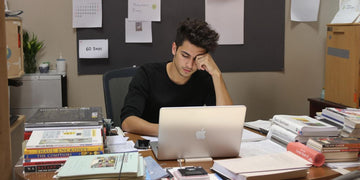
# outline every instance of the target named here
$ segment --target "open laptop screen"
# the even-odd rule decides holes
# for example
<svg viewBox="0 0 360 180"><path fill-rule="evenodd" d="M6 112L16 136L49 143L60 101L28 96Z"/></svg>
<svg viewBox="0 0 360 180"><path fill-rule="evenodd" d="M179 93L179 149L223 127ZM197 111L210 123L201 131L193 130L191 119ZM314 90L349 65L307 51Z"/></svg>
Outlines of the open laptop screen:
<svg viewBox="0 0 360 180"><path fill-rule="evenodd" d="M159 135L158 139L157 152L154 152L157 159L162 160L182 158L195 158L218 157L235 157L239 155L242 132L245 118L246 107L242 105L233 105L231 106L207 106L185 107L168 107L160 109L159 124Z"/></svg>

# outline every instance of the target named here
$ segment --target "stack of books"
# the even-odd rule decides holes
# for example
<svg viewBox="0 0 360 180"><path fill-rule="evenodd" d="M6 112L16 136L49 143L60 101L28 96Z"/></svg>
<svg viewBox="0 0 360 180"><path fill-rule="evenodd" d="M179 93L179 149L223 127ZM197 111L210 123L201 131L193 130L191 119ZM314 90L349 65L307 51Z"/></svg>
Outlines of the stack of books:
<svg viewBox="0 0 360 180"><path fill-rule="evenodd" d="M145 167L143 157L137 152L133 152L129 153L107 154L88 156L71 156L57 173L54 178L59 180L76 179L145 179Z"/></svg>
<svg viewBox="0 0 360 180"><path fill-rule="evenodd" d="M322 110L320 117L337 124L342 126L341 136L346 137L360 137L360 109L351 108L347 108L345 109L328 107Z"/></svg>
<svg viewBox="0 0 360 180"><path fill-rule="evenodd" d="M325 162L331 162L352 161L358 161L358 157L360 149L360 138L335 137L319 137L315 138L310 138L307 143L306 145L311 148L317 151L322 153L325 157Z"/></svg>
<svg viewBox="0 0 360 180"><path fill-rule="evenodd" d="M93 128L102 126L102 116L101 107L70 107L72 108L64 107L59 108L42 108L40 109L24 123L25 130L24 133L24 140L30 139L29 138L31 134L34 130L45 130L68 129Z"/></svg>
<svg viewBox="0 0 360 180"><path fill-rule="evenodd" d="M68 157L73 156L87 155L100 154L104 154L104 146L101 128L97 128L93 129L79 129L57 130L53 130L33 131L28 141L24 150L24 154L23 165L25 172L35 172L54 171L61 167L62 164L66 161Z"/></svg>
<svg viewBox="0 0 360 180"><path fill-rule="evenodd" d="M339 136L339 129L336 127L320 121L311 117L303 115L274 115L272 119L273 125L271 126L267 137L286 146L290 142L300 142L305 144L309 138L313 137L334 136Z"/></svg>

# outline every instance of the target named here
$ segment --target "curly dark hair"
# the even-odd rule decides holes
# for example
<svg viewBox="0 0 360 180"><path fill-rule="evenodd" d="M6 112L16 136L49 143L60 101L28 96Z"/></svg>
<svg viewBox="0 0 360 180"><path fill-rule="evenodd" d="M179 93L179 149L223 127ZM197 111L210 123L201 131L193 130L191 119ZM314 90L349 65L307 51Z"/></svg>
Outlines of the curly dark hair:
<svg viewBox="0 0 360 180"><path fill-rule="evenodd" d="M202 20L198 19L194 19L192 20L188 18L185 21L181 22L177 30L175 42L177 46L178 47L182 45L185 40L187 40L196 46L203 48L208 52L213 52L216 48L218 45L217 40L218 42L219 37L218 33L209 27L208 23Z"/></svg>

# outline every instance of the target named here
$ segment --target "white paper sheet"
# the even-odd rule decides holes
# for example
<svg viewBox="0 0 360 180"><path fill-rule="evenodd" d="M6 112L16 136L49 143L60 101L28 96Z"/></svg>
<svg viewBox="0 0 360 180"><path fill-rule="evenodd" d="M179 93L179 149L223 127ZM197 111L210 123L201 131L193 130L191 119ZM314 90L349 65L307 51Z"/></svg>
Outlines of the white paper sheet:
<svg viewBox="0 0 360 180"><path fill-rule="evenodd" d="M333 169L338 168L345 168L356 167L360 166L360 159L359 161L351 162L339 162L325 163L325 165Z"/></svg>
<svg viewBox="0 0 360 180"><path fill-rule="evenodd" d="M220 36L219 40L219 44L224 45L228 45L243 44L244 42L244 0L205 0L205 18L207 23L208 23L218 32Z"/></svg>
<svg viewBox="0 0 360 180"><path fill-rule="evenodd" d="M161 21L161 1L159 0L128 0L128 19L132 20L145 21L157 21L157 22Z"/></svg>
<svg viewBox="0 0 360 180"><path fill-rule="evenodd" d="M125 42L128 43L151 43L152 41L152 34L151 21L137 21L126 19L125 20Z"/></svg>
<svg viewBox="0 0 360 180"><path fill-rule="evenodd" d="M102 1L100 0L73 0L73 28L89 28L102 27Z"/></svg>
<svg viewBox="0 0 360 180"><path fill-rule="evenodd" d="M108 58L108 39L94 39L90 40L79 40L79 58L85 58L89 59L96 58Z"/></svg>
<svg viewBox="0 0 360 180"><path fill-rule="evenodd" d="M241 143L240 152L240 157L246 157L262 155L267 154L277 153L286 151L286 148L268 139L265 140L252 142L243 142Z"/></svg>
<svg viewBox="0 0 360 180"><path fill-rule="evenodd" d="M107 136L106 139L106 143L107 145L122 144L128 140L129 138L130 137L126 137L119 135L117 136Z"/></svg>
<svg viewBox="0 0 360 180"><path fill-rule="evenodd" d="M291 3L291 19L292 21L307 22L318 21L318 15L320 4L320 0L292 0Z"/></svg>
<svg viewBox="0 0 360 180"><path fill-rule="evenodd" d="M359 20L356 20L360 13L360 1L358 0L342 0L340 3L339 11L337 12L335 16L331 22L331 24L342 23L348 23L359 22Z"/></svg>
<svg viewBox="0 0 360 180"><path fill-rule="evenodd" d="M135 145L133 141L126 141L126 142L110 145L109 144L108 148L110 152L110 153L114 153L129 152L134 152L139 151L133 146Z"/></svg>
<svg viewBox="0 0 360 180"><path fill-rule="evenodd" d="M243 129L242 142L246 142L255 141L265 140L266 138L266 136L261 135L250 131L246 129Z"/></svg>

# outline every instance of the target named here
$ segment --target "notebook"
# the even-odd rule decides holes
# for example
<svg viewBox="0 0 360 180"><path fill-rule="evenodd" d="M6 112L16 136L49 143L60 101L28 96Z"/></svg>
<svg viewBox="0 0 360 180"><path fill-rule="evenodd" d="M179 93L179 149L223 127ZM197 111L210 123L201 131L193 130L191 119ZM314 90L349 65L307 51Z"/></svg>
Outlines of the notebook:
<svg viewBox="0 0 360 180"><path fill-rule="evenodd" d="M166 107L160 109L159 122L159 131L158 142L152 142L151 147L155 155L158 160L168 160L182 158L188 159L195 158L235 157L239 156L240 150L240 146L245 117L246 109L245 105L233 105L231 106L205 106L183 107Z"/></svg>

